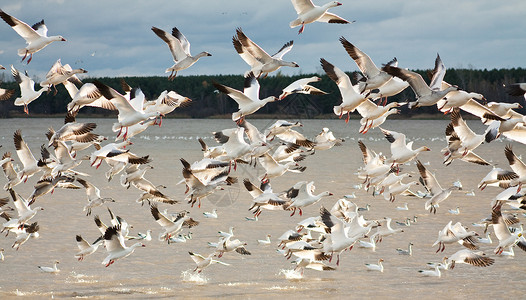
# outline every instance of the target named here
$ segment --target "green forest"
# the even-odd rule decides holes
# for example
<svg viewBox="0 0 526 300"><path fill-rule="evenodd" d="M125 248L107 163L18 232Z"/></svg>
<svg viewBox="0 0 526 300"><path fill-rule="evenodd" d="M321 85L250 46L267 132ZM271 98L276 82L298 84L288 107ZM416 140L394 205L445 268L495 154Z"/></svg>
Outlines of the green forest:
<svg viewBox="0 0 526 300"><path fill-rule="evenodd" d="M120 81L124 79L130 86L141 88L148 100L153 100L164 90L172 90L193 100L189 106L179 108L167 117L190 118L229 118L232 112L237 110L236 102L215 89L212 83L217 82L242 91L244 80L242 75L204 75L200 76L178 76L171 82L164 76L144 77L108 78L84 78L82 82L90 82L96 79L122 92ZM290 95L281 101L270 103L255 113L254 117L277 116L295 116L303 118L334 118L333 106L341 103L341 96L337 85L324 74L305 74L294 76L285 76L277 72L275 75L260 79L260 99L271 95L279 96L283 88L297 79L316 75L323 79L312 84L330 94L320 96L297 94ZM506 69L479 70L469 69L448 69L444 80L449 83L469 92L475 92L483 94L488 102L518 102L522 104L523 98L508 96L503 85L520 82L526 82L526 69L520 68ZM29 105L30 117L55 116L59 117L65 115L67 104L71 99L65 88L61 84L56 95L52 92L46 93ZM2 88L16 90L15 96L8 100L0 102L0 117L5 118L24 116L23 107L13 106L13 99L20 94L17 84L13 81L2 82ZM423 107L411 110L404 106L400 117L409 118L421 115L441 114L435 106ZM78 116L94 116L107 117L116 115L116 112L90 107L83 107ZM415 96L410 87L401 93L388 99L388 102L395 101L401 102L414 101ZM425 78L427 78L427 70L415 70ZM353 73L347 73L353 78ZM35 88L39 88L37 83Z"/></svg>

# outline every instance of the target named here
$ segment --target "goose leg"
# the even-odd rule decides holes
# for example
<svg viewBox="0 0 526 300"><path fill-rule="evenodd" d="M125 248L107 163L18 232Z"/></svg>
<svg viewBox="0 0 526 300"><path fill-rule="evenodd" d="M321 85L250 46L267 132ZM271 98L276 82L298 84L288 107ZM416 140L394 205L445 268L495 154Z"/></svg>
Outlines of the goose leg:
<svg viewBox="0 0 526 300"><path fill-rule="evenodd" d="M304 30L305 24L306 23L302 22L302 25L298 33L299 34L301 34Z"/></svg>

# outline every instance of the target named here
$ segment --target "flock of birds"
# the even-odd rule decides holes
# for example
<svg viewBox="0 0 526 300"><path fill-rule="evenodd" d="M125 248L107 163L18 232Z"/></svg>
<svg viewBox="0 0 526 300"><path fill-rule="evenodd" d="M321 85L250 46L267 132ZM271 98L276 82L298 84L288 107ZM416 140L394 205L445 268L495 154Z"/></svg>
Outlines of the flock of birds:
<svg viewBox="0 0 526 300"><path fill-rule="evenodd" d="M87 72L83 69L73 69L58 59L35 91L33 79L11 66L11 72L20 86L20 95L15 101L29 115L28 105L44 92L50 92L62 83L71 96L65 123L60 129L46 132L48 143L40 148L41 158L37 160L26 143L20 130L14 132L13 139L19 165L9 151L4 153L1 162L7 181L4 188L10 195L0 200L0 215L4 220L1 231L16 236L11 248L16 250L32 238L40 236L39 224L32 219L44 208L33 205L38 198L58 188L85 189L87 201L84 211L88 216L105 205L110 213L111 224L105 225L97 214L94 219L101 236L91 244L79 234L75 236L79 251L75 256L80 262L103 246L108 255L101 263L107 267L155 238L150 229L146 234L130 235L130 224L107 207L114 199L102 197L103 192L87 180L88 175L74 169L87 159L95 172L105 162L110 168L105 174L108 180L119 174L121 186L137 188L141 193L136 202L149 204L152 218L159 226L157 240L168 243L184 242L192 237L182 231L200 224L185 210L173 213L158 206L178 203L144 176L153 158L130 153L131 138L156 125L161 126L163 117L181 105L187 105L191 100L172 91L163 91L156 100L147 100L139 88L122 83L123 94L99 81L84 84L76 75ZM354 84L347 74L323 58L319 61L327 76L337 84L342 98L341 104L334 106L334 114L340 118L356 111L361 115L359 134L378 127L390 144L391 156L379 154L359 141L364 164L358 172L366 190L389 201L406 196L426 198L424 209L436 214L441 203L460 188L458 184L443 188L429 169L417 159L419 153L430 150L426 145L414 149L403 133L380 127L390 115L398 113L397 107L408 104L411 108L436 105L438 110L451 115L451 123L446 127L447 146L442 150L445 165L456 159L481 165L491 164L473 152L481 143L488 143L502 135L520 143L526 143L526 117L514 111L521 105L493 102L485 104L483 95L466 91L443 81L446 70L441 58L437 56L429 85L419 74L399 67L396 58L379 69L369 56L342 36L339 41L361 71ZM298 67L297 63L284 61L283 56L292 50L293 41L287 42L275 55L270 55L247 36L241 28L236 28L232 41L235 50L250 68L245 74L243 91L214 82L216 89L238 102L239 110L232 114L235 127L212 132L218 144L212 146L199 139L204 158L191 163L181 158L183 168L181 184L186 184L185 200L192 206L201 206L202 199L239 181L236 175L237 165L261 166L266 172L255 182L243 178L243 185L253 198L249 208L256 221L263 211L288 212L302 216L304 207L313 206L332 193L328 191L315 193L315 181L300 181L285 191L273 192L271 182L289 172L298 173L306 170L300 163L319 151L328 150L343 143L326 127L312 140L294 129L303 125L299 122L279 120L262 131L245 119L268 103L282 100L295 93L323 95L327 93L309 84L321 80L316 76L298 80L285 87L281 95L260 99L258 79L283 67ZM379 220L367 220L362 213L371 207L360 208L352 200L355 195L346 195L328 209L321 205L318 215L307 217L278 238L278 251L288 258L295 257L296 271L303 273L306 268L322 271L336 269L343 251L357 247L375 249L383 238L403 232L410 219L393 229L390 216ZM491 226L498 241L494 254L501 255L517 246L526 251L526 244L516 215L502 212L502 205L526 209L525 192L520 189L526 178L526 166L508 144L504 150L512 171L495 167L481 182L479 187L498 186L505 189L487 207L492 216L483 221L487 230ZM479 251L478 243L492 243L490 237L482 238L462 224L449 222L439 233L434 245L440 253L449 245L463 247L419 273L426 276L440 276L441 270L452 269L458 262L487 268L495 259ZM34 54L55 41L66 41L62 36L47 36L47 28L43 20L32 26L0 10L0 17L27 41L28 46L17 51L23 60L31 61ZM212 55L206 52L191 56L189 41L175 26L170 33L153 26L151 30L169 46L175 64L165 70L170 73L169 80L175 80L177 73L191 66L203 57ZM211 264L227 264L218 260L229 251L250 256L247 243L236 238L232 227L229 232L221 232L218 241L208 245L214 248L209 255L188 252L196 265L194 271L200 272ZM331 23L352 23L326 11L341 4L335 1L317 7L309 0L291 0L299 16L289 24L304 31L305 25L317 21ZM119 111L113 128L115 141L94 133L98 124L76 122L75 117L84 105ZM410 175L401 168L415 162L426 192L414 192L417 181L406 182ZM483 134L472 132L462 117L461 112L478 117L488 127ZM31 195L24 199L14 188L37 174L41 175ZM408 87L414 91L416 100L408 103L387 103L387 99ZM510 95L525 95L526 82L507 86ZM364 264L368 269L384 272L381 257L376 264ZM17 92L1 89L0 101L9 99ZM53 267L38 267L44 272L58 273L57 260ZM400 255L412 255L412 244L406 249L396 249ZM218 218L217 209L203 214L205 218ZM271 244L270 234L258 244ZM407 211L407 204L396 209ZM138 240L127 246L127 240ZM335 265L329 265L335 256Z"/></svg>

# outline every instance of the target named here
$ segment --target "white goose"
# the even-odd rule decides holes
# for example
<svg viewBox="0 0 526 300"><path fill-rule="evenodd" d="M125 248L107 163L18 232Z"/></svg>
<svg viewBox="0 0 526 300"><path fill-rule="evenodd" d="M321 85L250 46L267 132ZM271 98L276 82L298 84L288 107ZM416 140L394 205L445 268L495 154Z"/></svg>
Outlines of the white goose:
<svg viewBox="0 0 526 300"><path fill-rule="evenodd" d="M172 236L178 234L182 230L183 226L190 227L197 226L199 223L188 216L186 211L179 213L176 219L172 221L172 220L159 211L156 205L151 205L151 211L152 215L158 224L162 226L165 232L160 233L159 238L160 241L164 240L166 241Z"/></svg>
<svg viewBox="0 0 526 300"><path fill-rule="evenodd" d="M468 264L479 267L485 267L489 266L493 264L495 260L493 258L487 257L484 253L480 251L474 252L468 249L462 249L450 256L447 260L450 269L454 269L456 263L461 263Z"/></svg>
<svg viewBox="0 0 526 300"><path fill-rule="evenodd" d="M362 93L366 90L371 90L380 87L389 81L393 77L384 71L379 69L374 63L369 56L351 43L343 37L340 37L340 41L346 51L356 63L361 71L365 77L365 81L361 81L360 84L359 92ZM386 65L393 65L396 61L396 57L393 62L390 62Z"/></svg>
<svg viewBox="0 0 526 300"><path fill-rule="evenodd" d="M178 71L188 68L198 61L202 57L207 56L211 56L211 54L207 52L201 52L195 56L192 56L190 52L190 44L186 37L175 27L172 28L172 33L170 34L156 27L151 27L152 31L165 42L166 42L169 48L174 60L175 64L171 67L166 69L165 73L172 72L168 78L169 80L173 80L175 78Z"/></svg>
<svg viewBox="0 0 526 300"><path fill-rule="evenodd" d="M114 226L107 229L104 235L104 244L108 254L101 263L107 267L114 263L117 259L124 258L130 255L134 252L136 247L146 247L143 243L138 242L130 246L126 246L124 242L124 238L120 230L120 226Z"/></svg>
<svg viewBox="0 0 526 300"><path fill-rule="evenodd" d="M367 270L372 271L377 271L382 272L384 271L384 267L382 263L384 261L381 257L378 261L378 264L372 264L366 263L365 265L367 269Z"/></svg>
<svg viewBox="0 0 526 300"><path fill-rule="evenodd" d="M406 143L406 138L405 134L387 130L380 128L385 137L391 144L390 148L391 150L391 157L387 161L387 163L400 165L410 161L417 157L418 154L424 151L432 151L428 147L422 146L416 149L412 149L413 142Z"/></svg>
<svg viewBox="0 0 526 300"><path fill-rule="evenodd" d="M368 99L359 105L356 109L362 117L360 121L361 126L360 133L364 134L373 126L374 120L381 117L393 108L399 107L401 105L396 102L392 102L388 104L383 106L379 106L372 102L372 101Z"/></svg>
<svg viewBox="0 0 526 300"><path fill-rule="evenodd" d="M257 241L259 245L267 245L271 244L271 239L270 241L271 235L269 234L267 234L265 239L263 240L260 239L258 240Z"/></svg>
<svg viewBox="0 0 526 300"><path fill-rule="evenodd" d="M87 212L86 214L87 216L91 215L91 212L92 208L100 206L106 202L115 202L115 200L111 198L102 198L100 195L100 191L96 186L89 182L81 178L77 178L76 180L85 188L85 190L87 197L88 203L82 210Z"/></svg>
<svg viewBox="0 0 526 300"><path fill-rule="evenodd" d="M278 98L282 100L289 95L296 93L304 94L319 95L324 95L328 93L313 86L309 85L309 83L314 82L321 81L321 78L317 76L313 76L311 77L298 79L290 84L282 90L282 94Z"/></svg>
<svg viewBox="0 0 526 300"><path fill-rule="evenodd" d="M418 272L422 274L423 276L434 277L441 277L441 272L438 265L435 265L434 270L419 270Z"/></svg>
<svg viewBox="0 0 526 300"><path fill-rule="evenodd" d="M23 141L21 130L16 130L13 136L14 143L17 155L22 163L24 168L18 172L18 176L22 181L26 182L28 178L39 172L41 170L38 165L38 161L36 160L28 146L24 140Z"/></svg>
<svg viewBox="0 0 526 300"><path fill-rule="evenodd" d="M324 197L333 195L330 191L325 191L316 195L313 194L314 190L315 190L314 181L306 182L308 181L302 181L295 184L292 188L287 191L287 198L291 201L288 205L284 206L289 209L293 209L291 216L295 214L296 209L300 209L299 210L300 217L302 214L302 208L315 204L319 201Z"/></svg>
<svg viewBox="0 0 526 300"><path fill-rule="evenodd" d="M219 258L223 256L226 252L236 251L238 253L242 255L251 255L251 253L244 247L248 244L245 242L243 242L238 239L232 240L232 236L230 236L225 238L221 238L219 242L218 243L215 253L217 253Z"/></svg>
<svg viewBox="0 0 526 300"><path fill-rule="evenodd" d="M425 166L417 159L417 167L424 182L425 186L431 194L432 196L425 204L425 209L435 213L440 203L447 199L451 194L453 190L458 190L459 188L454 185L446 189L442 188L433 174L425 168Z"/></svg>
<svg viewBox="0 0 526 300"><path fill-rule="evenodd" d="M278 177L284 174L288 171L296 173L300 173L305 171L306 167L302 167L295 162L294 161L290 161L283 164L278 163L274 158L267 153L266 153L260 157L259 156L259 160L266 172L262 179L268 179Z"/></svg>
<svg viewBox="0 0 526 300"><path fill-rule="evenodd" d="M13 189L8 190L11 196L18 213L18 225L20 226L26 223L30 220L36 215L38 211L41 211L45 209L41 207L37 207L31 208L29 203L22 197L16 193Z"/></svg>
<svg viewBox="0 0 526 300"><path fill-rule="evenodd" d="M156 118L161 116L161 113L159 111L155 111L146 113L141 108L137 110L131 105L130 101L127 100L125 96L119 93L112 88L98 81L94 81L95 85L103 96L108 99L116 106L119 111L118 118L118 122L113 124L112 131L119 131L117 136L120 136L124 128L125 132L123 138L126 141L127 135L128 127L135 124L145 121L151 118Z"/></svg>
<svg viewBox="0 0 526 300"><path fill-rule="evenodd" d="M217 211L218 210L214 208L212 211L213 212L203 212L204 217L207 218L218 218Z"/></svg>
<svg viewBox="0 0 526 300"><path fill-rule="evenodd" d="M298 63L283 61L283 56L291 50L293 46L293 41L290 41L283 46L277 53L271 56L244 34L241 28L236 28L236 35L232 39L234 47L243 60L252 68L249 72L252 72L258 79L263 73L265 78L269 73L274 71L283 66L295 67L299 67Z"/></svg>
<svg viewBox="0 0 526 300"><path fill-rule="evenodd" d="M459 108L464 109L465 107L468 112L473 109L472 106L477 106L478 103L483 108L482 104L481 104L476 101L486 101L486 98L481 94L473 92L467 92L463 90L458 90L456 91L452 91L448 93L447 98L444 98L438 101L437 104L438 109L445 114L449 112L454 108ZM451 86L448 82L443 81L442 83L441 90L445 90ZM466 107L463 106L466 105Z"/></svg>
<svg viewBox="0 0 526 300"><path fill-rule="evenodd" d="M258 81L254 75L251 71L245 78L244 88L243 92L240 91L215 82L213 83L217 90L228 95L231 98L237 102L238 106L238 111L232 114L232 120L235 121L239 120L241 118L251 114L255 112L268 103L276 101L278 99L274 96L270 96L263 99L259 98L260 89L260 85Z"/></svg>
<svg viewBox="0 0 526 300"><path fill-rule="evenodd" d="M85 257L90 255L97 251L98 247L104 242L104 240L99 238L92 244L91 244L84 239L81 235L76 235L76 239L77 245L80 251L76 253L74 257L78 259L78 261L82 261Z"/></svg>
<svg viewBox="0 0 526 300"><path fill-rule="evenodd" d="M492 222L495 234L499 241L498 245L495 249L495 254L502 254L505 248L515 245L518 245L522 250L526 251L526 241L519 238L523 235L521 230L514 233L511 233L503 217L501 212L501 208L502 204L500 202L492 211Z"/></svg>
<svg viewBox="0 0 526 300"><path fill-rule="evenodd" d="M396 249L396 251L397 251L399 255L405 255L412 256L413 253L412 249L413 243L410 242L408 245L408 249L407 250L399 248Z"/></svg>
<svg viewBox="0 0 526 300"><path fill-rule="evenodd" d="M31 26L6 13L0 9L0 17L18 33L21 37L25 39L27 44L26 48L18 49L18 55L23 57L22 62L29 55L28 63L31 61L33 53L35 53L39 51L51 43L55 41L66 41L66 39L61 36L47 36L48 29L43 20Z"/></svg>
<svg viewBox="0 0 526 300"><path fill-rule="evenodd" d="M30 78L26 71L26 74L22 74L11 65L11 71L13 76L15 80L18 84L22 95L14 100L14 105L19 106L24 106L24 112L29 115L28 105L35 100L40 97L43 92L49 90L49 87L43 87L37 91L35 91L34 86L35 82Z"/></svg>
<svg viewBox="0 0 526 300"><path fill-rule="evenodd" d="M445 67L442 62L438 54L435 63L435 68L433 72L433 78L431 84L429 85L425 82L421 75L415 72L388 65L384 66L382 70L393 76L398 77L408 82L417 97L416 101L409 103L409 108L424 106L430 106L435 104L449 93L453 91L457 91L459 87L451 86L444 90L440 90L442 81L446 71Z"/></svg>
<svg viewBox="0 0 526 300"><path fill-rule="evenodd" d="M53 265L53 267L37 266L42 272L47 273L56 273L60 272L60 271L57 266L59 263L59 261L55 261Z"/></svg>
<svg viewBox="0 0 526 300"><path fill-rule="evenodd" d="M298 33L299 35L304 31L305 25L313 22L338 23L343 24L352 23L334 14L327 12L330 8L342 5L342 4L336 1L332 1L325 4L321 6L315 6L311 0L292 0L292 3L298 15L296 19L290 22L290 27L292 28L302 25Z"/></svg>
<svg viewBox="0 0 526 300"><path fill-rule="evenodd" d="M98 107L103 108L109 110L117 110L114 104L109 100L104 97L93 83L85 83L78 89L76 85L72 82L66 81L64 85L70 96L72 100L67 105L68 112L78 112L82 107L87 106Z"/></svg>
<svg viewBox="0 0 526 300"><path fill-rule="evenodd" d="M352 112L361 104L365 101L368 95L362 95L358 89L358 85L353 85L349 77L343 71L322 58L320 60L322 67L330 79L334 81L338 85L342 98L342 102L339 106L334 106L333 110L335 114L341 118L345 112L347 115L346 124L349 120L350 116L350 112Z"/></svg>
<svg viewBox="0 0 526 300"><path fill-rule="evenodd" d="M280 197L278 193L274 193L272 189L268 180L263 180L259 188L249 181L251 180L245 178L243 181L245 187L250 194L253 198L252 204L248 210L252 212L255 217L259 217L263 210L284 210L288 202Z"/></svg>
<svg viewBox="0 0 526 300"><path fill-rule="evenodd" d="M218 263L227 266L229 266L229 264L213 259L213 258L217 256L217 253L211 253L209 256L205 257L199 254L195 253L189 251L188 253L189 253L192 259L196 264L196 268L192 271L198 271L196 272L200 273L207 267L212 264Z"/></svg>
<svg viewBox="0 0 526 300"><path fill-rule="evenodd" d="M58 91L56 88L56 85L67 82L67 81L75 83L82 84L82 83L76 75L77 74L85 73L89 72L82 68L72 69L69 64L63 65L62 66L61 59L58 59L51 68L46 75L46 80L40 82L40 86L44 87L49 85L49 87L53 86L55 91L54 95L56 95Z"/></svg>
<svg viewBox="0 0 526 300"><path fill-rule="evenodd" d="M439 245L439 247L435 253L444 252L446 244L452 244L457 242L462 245L469 249L473 250L477 250L479 248L476 244L477 240L474 237L479 235L473 231L467 231L459 221L453 225L451 220L438 234L438 238L432 246Z"/></svg>
<svg viewBox="0 0 526 300"><path fill-rule="evenodd" d="M489 102L486 106L490 109L490 111L502 118L506 119L511 118L521 117L523 116L516 112L512 109L520 109L524 106L518 103L493 102Z"/></svg>

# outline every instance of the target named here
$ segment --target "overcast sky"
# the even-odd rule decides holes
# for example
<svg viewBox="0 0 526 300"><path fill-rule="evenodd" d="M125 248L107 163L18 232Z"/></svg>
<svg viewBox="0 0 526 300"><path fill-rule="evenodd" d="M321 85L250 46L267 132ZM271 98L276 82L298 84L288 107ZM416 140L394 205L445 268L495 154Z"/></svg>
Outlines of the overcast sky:
<svg viewBox="0 0 526 300"><path fill-rule="evenodd" d="M348 20L357 20L352 24L339 24L315 23L307 25L303 34L297 34L299 28L290 28L288 23L297 17L290 0L181 0L167 1L91 0L87 1L69 0L26 0L22 1L0 0L0 8L9 14L31 25L43 19L48 27L48 35L62 35L68 42L55 42L36 54L28 66L16 54L17 49L25 47L25 42L6 22L0 21L0 64L9 68L10 63L19 69L28 71L31 76L43 76L59 57L63 64L69 63L73 68L81 67L89 71L88 76L165 76L164 70L174 64L167 45L150 30L153 25L169 32L174 25L189 39L193 56L203 50L212 53L212 57L205 57L188 69L181 71L177 75L242 74L249 68L235 51L231 41L237 27L241 27L247 36L272 55L287 41L294 40L294 47L283 59L300 64L299 68L281 67L282 73L291 75L321 71L319 61L322 57L346 71L357 71L357 66L346 53L338 40L341 35L369 55L378 66L397 56L400 67L415 69L433 68L437 52L447 67L484 69L526 67L526 2L522 0L499 1L489 0L436 1L384 0L359 1L341 0L342 5L329 10ZM321 5L328 0L314 0L315 4Z"/></svg>

